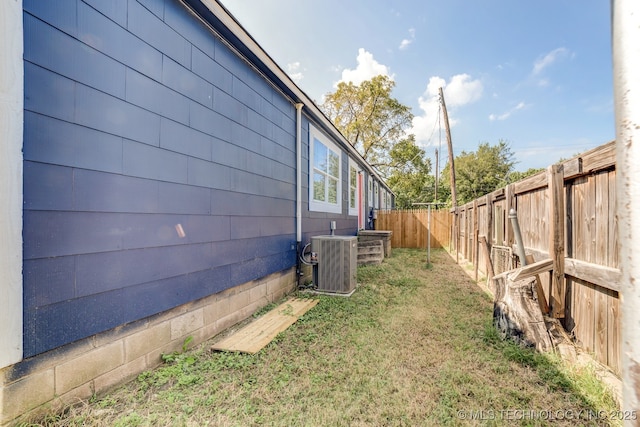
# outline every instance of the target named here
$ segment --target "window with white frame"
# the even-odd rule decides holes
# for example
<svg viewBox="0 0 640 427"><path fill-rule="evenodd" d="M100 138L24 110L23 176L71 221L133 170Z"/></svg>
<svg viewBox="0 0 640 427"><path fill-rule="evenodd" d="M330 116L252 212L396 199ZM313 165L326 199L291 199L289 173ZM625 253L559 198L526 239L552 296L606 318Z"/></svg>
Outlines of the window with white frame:
<svg viewBox="0 0 640 427"><path fill-rule="evenodd" d="M358 179L358 175L359 169L357 164L349 157L349 215L358 215L358 197L357 193Z"/></svg>
<svg viewBox="0 0 640 427"><path fill-rule="evenodd" d="M374 208L377 209L379 208L379 184L376 180L374 183Z"/></svg>
<svg viewBox="0 0 640 427"><path fill-rule="evenodd" d="M368 206L371 207L373 206L373 181L372 177L369 177L368 180Z"/></svg>
<svg viewBox="0 0 640 427"><path fill-rule="evenodd" d="M341 196L341 150L325 136L312 126L310 126L310 160L309 210L336 213L342 213Z"/></svg>

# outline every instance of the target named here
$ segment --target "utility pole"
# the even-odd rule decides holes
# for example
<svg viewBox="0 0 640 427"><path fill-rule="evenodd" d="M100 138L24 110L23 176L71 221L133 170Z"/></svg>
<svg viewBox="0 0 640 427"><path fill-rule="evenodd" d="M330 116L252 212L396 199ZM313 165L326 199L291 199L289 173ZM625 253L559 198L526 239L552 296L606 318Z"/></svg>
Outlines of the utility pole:
<svg viewBox="0 0 640 427"><path fill-rule="evenodd" d="M446 136L448 147L448 151L450 170L451 191L452 201L452 205L453 209L457 209L457 202L456 185L455 172L453 151L452 144L448 115L442 89L440 86L439 91L440 99L443 111L444 120L445 124Z"/></svg>
<svg viewBox="0 0 640 427"><path fill-rule="evenodd" d="M452 206L454 214L454 225L453 229L455 250L456 254L456 262L459 262L459 220L457 206L457 197L456 188L455 171L454 158L448 115L442 88L440 86L439 92L445 125L447 143L448 145L448 151L450 170L451 193L452 201Z"/></svg>
<svg viewBox="0 0 640 427"><path fill-rule="evenodd" d="M433 202L437 202L438 198L437 196L438 190L439 169L439 157L438 150L436 147L435 152L435 179L434 198Z"/></svg>

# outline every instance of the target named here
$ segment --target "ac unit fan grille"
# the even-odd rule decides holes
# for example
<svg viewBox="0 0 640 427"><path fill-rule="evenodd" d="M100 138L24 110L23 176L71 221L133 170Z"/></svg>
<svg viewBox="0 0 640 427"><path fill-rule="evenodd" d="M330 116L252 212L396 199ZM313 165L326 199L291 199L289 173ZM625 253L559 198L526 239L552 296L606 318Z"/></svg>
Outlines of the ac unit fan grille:
<svg viewBox="0 0 640 427"><path fill-rule="evenodd" d="M317 236L312 239L312 251L317 252L318 263L315 274L315 280L318 290L322 291L340 293L349 293L356 287L357 249L357 237L353 236Z"/></svg>

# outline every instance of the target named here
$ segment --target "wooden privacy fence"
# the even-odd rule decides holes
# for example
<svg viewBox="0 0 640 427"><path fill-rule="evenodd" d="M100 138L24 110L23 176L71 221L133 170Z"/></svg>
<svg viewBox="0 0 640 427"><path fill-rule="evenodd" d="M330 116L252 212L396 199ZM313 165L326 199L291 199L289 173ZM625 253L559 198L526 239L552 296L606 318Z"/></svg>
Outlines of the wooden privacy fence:
<svg viewBox="0 0 640 427"><path fill-rule="evenodd" d="M620 280L616 206L615 165L615 142L610 142L572 159L548 167L547 170L507 186L459 207L456 211L431 210L431 248L448 247L456 256L474 264L476 277L490 275L489 265L498 266L517 262L514 233L509 218L510 209L516 210L526 254L533 262L550 259L550 268L540 275L544 295L550 306L550 314L558 318L579 345L618 374L620 370ZM395 210L378 212L375 229L393 231L392 247L425 248L427 243L427 209L414 210Z"/></svg>
<svg viewBox="0 0 640 427"><path fill-rule="evenodd" d="M416 210L386 210L378 212L375 227L378 230L392 230L391 243L392 247L404 248L427 248L427 242L429 215L428 209L420 209ZM437 210L431 209L431 216L430 226L431 236L431 248L449 247L451 234L450 230L451 226L452 217L448 210Z"/></svg>
<svg viewBox="0 0 640 427"><path fill-rule="evenodd" d="M618 373L620 368L620 346L619 251L617 230L615 174L615 143L611 142L562 163L550 166L547 170L501 189L461 206L450 214L453 225L452 248L455 254L474 264L477 274L489 275L488 262L492 248L502 247L515 253L515 238L509 218L510 208L516 210L526 253L535 261L551 259L551 270L541 276L544 293L554 317L560 318L563 325L581 347Z"/></svg>

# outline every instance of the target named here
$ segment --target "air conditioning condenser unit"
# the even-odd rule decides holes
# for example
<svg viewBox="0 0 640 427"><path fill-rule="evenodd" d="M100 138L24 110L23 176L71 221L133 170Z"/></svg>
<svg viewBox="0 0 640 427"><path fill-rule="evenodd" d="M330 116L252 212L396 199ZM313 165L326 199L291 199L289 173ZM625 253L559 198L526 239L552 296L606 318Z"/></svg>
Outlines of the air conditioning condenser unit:
<svg viewBox="0 0 640 427"><path fill-rule="evenodd" d="M328 236L315 236L311 238L311 250L317 254L317 263L314 267L313 272L313 280L318 291L345 294L350 294L355 290L357 283L356 277L357 273L357 252L358 248L356 236L341 236L332 235Z"/></svg>

